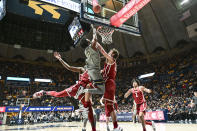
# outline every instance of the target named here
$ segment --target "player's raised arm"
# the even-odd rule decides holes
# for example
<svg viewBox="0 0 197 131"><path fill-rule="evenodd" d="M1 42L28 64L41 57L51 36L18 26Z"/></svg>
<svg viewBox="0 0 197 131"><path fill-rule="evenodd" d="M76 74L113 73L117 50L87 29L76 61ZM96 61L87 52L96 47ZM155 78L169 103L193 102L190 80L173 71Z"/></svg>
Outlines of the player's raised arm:
<svg viewBox="0 0 197 131"><path fill-rule="evenodd" d="M54 52L54 57L60 61L65 68L73 72L77 72L80 73L84 72L84 68L82 67L77 67L71 66L63 60L62 60L61 56L58 52Z"/></svg>
<svg viewBox="0 0 197 131"><path fill-rule="evenodd" d="M152 90L144 87L145 86L140 86L140 90L141 90L145 92L150 93L152 92Z"/></svg>
<svg viewBox="0 0 197 131"><path fill-rule="evenodd" d="M125 93L124 98L127 98L132 92L132 90L130 89Z"/></svg>
<svg viewBox="0 0 197 131"><path fill-rule="evenodd" d="M89 46L90 44L92 48L96 51L97 51L96 45L97 47L97 39L94 38L94 35L92 41L88 40L90 39L86 39L86 40Z"/></svg>
<svg viewBox="0 0 197 131"><path fill-rule="evenodd" d="M106 52L102 46L97 42L96 44L98 44L96 46L97 48L106 59L112 63L114 62L114 60L112 56L111 56L107 53Z"/></svg>
<svg viewBox="0 0 197 131"><path fill-rule="evenodd" d="M96 49L97 44L97 40L96 27L95 29L93 25L91 25L91 26L93 30L93 36L92 41L88 39L85 40L88 42L88 45L92 45L91 46L95 51L97 51L97 47Z"/></svg>

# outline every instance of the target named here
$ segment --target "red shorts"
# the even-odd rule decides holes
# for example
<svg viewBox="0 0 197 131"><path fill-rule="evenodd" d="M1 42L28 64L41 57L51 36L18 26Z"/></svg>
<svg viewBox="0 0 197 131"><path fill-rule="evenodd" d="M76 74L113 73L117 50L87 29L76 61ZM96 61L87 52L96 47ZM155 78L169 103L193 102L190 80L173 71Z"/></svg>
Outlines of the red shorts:
<svg viewBox="0 0 197 131"><path fill-rule="evenodd" d="M136 107L137 105L137 114L139 114L139 112L144 112L144 114L147 107L147 103L145 102L141 104L137 104Z"/></svg>
<svg viewBox="0 0 197 131"><path fill-rule="evenodd" d="M80 95L84 94L83 95L85 94L83 92L84 88L85 87L81 86L82 85L78 83L74 85L69 88L65 89L66 93L67 91L68 96L73 97L76 99L78 99Z"/></svg>
<svg viewBox="0 0 197 131"><path fill-rule="evenodd" d="M116 85L114 80L112 79L108 79L105 84L105 89L104 98L105 100L114 101L115 93Z"/></svg>
<svg viewBox="0 0 197 131"><path fill-rule="evenodd" d="M69 88L65 89L66 93L67 91L68 96L73 97L76 99L77 99L81 102L82 102L83 105L85 102L85 93L83 93L84 87L83 87L79 84L78 83L74 85Z"/></svg>
<svg viewBox="0 0 197 131"><path fill-rule="evenodd" d="M105 103L105 111L106 117L110 117L111 112L114 111L114 103L106 100Z"/></svg>

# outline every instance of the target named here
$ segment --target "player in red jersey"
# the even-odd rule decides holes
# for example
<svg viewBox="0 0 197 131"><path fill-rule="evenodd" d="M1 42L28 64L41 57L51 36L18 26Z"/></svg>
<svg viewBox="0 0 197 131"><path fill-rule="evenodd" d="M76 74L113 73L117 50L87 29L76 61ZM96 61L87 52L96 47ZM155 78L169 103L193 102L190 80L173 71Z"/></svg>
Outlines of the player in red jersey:
<svg viewBox="0 0 197 131"><path fill-rule="evenodd" d="M54 52L54 56L60 61L65 68L73 72L75 72L79 73L79 79L76 83L76 84L71 86L71 87L64 90L60 92L52 91L44 91L42 90L38 92L34 93L33 98L38 98L44 95L47 95L57 97L75 97L73 98L80 100L78 101L84 105L85 105L85 93L83 91L87 86L90 82L89 76L87 71L82 67L74 67L69 65L64 61L62 60L61 56L58 52ZM96 131L96 124L94 120L93 114L93 110L91 106L87 115L89 115L84 117L88 117L88 118L90 122L92 127L92 131ZM85 112L84 115L86 115Z"/></svg>
<svg viewBox="0 0 197 131"><path fill-rule="evenodd" d="M152 122L148 122L144 120L144 116L146 112L145 112L147 105L146 100L145 100L143 92L151 93L152 92L151 90L146 88L143 86L139 86L140 84L139 80L135 79L133 79L132 82L133 88L129 89L124 96L126 99L132 92L132 95L136 104L137 104L137 113L139 117L140 122L142 123L143 131L146 131L146 125L151 125L154 131L156 130L155 125L153 121Z"/></svg>
<svg viewBox="0 0 197 131"><path fill-rule="evenodd" d="M97 44L97 48L103 55L106 59L106 61L104 65L104 69L101 71L103 76L103 78L105 81L105 92L102 100L100 101L104 101L105 105L105 112L107 119L108 120L110 119L108 119L111 115L114 127L114 131L120 131L124 130L122 128L118 126L116 113L114 109L114 104L117 105L116 101L115 100L115 94L116 86L115 81L117 70L117 66L116 61L119 55L119 54L118 50L114 49L112 49L108 52L110 53L106 53L102 46L98 43ZM107 121L106 120L107 126L107 130L109 131L109 129L108 122L110 121Z"/></svg>

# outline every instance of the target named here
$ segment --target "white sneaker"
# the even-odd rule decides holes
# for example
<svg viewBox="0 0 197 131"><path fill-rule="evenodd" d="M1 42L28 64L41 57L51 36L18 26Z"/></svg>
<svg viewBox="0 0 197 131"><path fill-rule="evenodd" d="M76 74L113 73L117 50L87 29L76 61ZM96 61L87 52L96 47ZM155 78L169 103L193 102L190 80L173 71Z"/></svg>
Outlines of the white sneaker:
<svg viewBox="0 0 197 131"><path fill-rule="evenodd" d="M156 131L156 128L155 123L156 122L152 121L152 125L153 131Z"/></svg>
<svg viewBox="0 0 197 131"><path fill-rule="evenodd" d="M110 129L108 125L107 127L107 131L110 131Z"/></svg>
<svg viewBox="0 0 197 131"><path fill-rule="evenodd" d="M122 128L118 126L118 127L113 130L114 131L123 131L123 128Z"/></svg>
<svg viewBox="0 0 197 131"><path fill-rule="evenodd" d="M41 91L34 93L33 96L34 99L38 98L42 98L40 97L43 96L45 92L46 91L42 90Z"/></svg>
<svg viewBox="0 0 197 131"><path fill-rule="evenodd" d="M82 131L86 131L86 129L82 129Z"/></svg>

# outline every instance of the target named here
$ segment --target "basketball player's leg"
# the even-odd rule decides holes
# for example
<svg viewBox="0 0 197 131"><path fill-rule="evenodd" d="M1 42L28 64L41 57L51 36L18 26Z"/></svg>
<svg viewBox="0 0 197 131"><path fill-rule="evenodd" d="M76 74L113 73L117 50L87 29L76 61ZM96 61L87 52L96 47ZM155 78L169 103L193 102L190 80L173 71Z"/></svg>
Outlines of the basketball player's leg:
<svg viewBox="0 0 197 131"><path fill-rule="evenodd" d="M66 97L71 95L65 90L61 91L62 92L50 91L46 91L42 90L33 94L33 98L38 98L42 96L47 95L57 97Z"/></svg>
<svg viewBox="0 0 197 131"><path fill-rule="evenodd" d="M139 112L139 120L141 124L142 122L143 131L146 131L146 126L144 118L144 112L142 111L143 112Z"/></svg>
<svg viewBox="0 0 197 131"><path fill-rule="evenodd" d="M117 118L116 112L114 108L114 104L115 104L116 109L118 108L117 105L118 104L113 102L115 102L115 91L116 87L115 82L113 79L108 79L105 84L106 88L104 95L105 103L105 109L106 117L110 117L111 116L113 124L115 130L122 130L122 128L118 127Z"/></svg>
<svg viewBox="0 0 197 131"><path fill-rule="evenodd" d="M87 123L89 119L87 118L86 117L83 121L83 126L82 131L86 131L86 129ZM95 124L94 125L96 126L96 114L93 113L94 117L94 120ZM95 128L95 127L91 127L94 128ZM92 124L90 125L92 126ZM90 112L89 111L89 113L90 113Z"/></svg>
<svg viewBox="0 0 197 131"><path fill-rule="evenodd" d="M114 108L114 103L112 102L105 102L105 112L107 120L106 118L107 131L108 130L109 131L110 130L109 127L109 119L111 115L113 125L114 127L114 131L120 131L124 130L120 127L118 125L116 112Z"/></svg>
<svg viewBox="0 0 197 131"><path fill-rule="evenodd" d="M88 109L91 104L91 99L90 101L91 95L91 93L89 92L85 92L85 101L84 106L88 112ZM87 85L85 90L88 90L92 88L95 88L92 83L90 83Z"/></svg>
<svg viewBox="0 0 197 131"><path fill-rule="evenodd" d="M86 117L83 121L83 126L82 131L86 131L86 127L88 120Z"/></svg>
<svg viewBox="0 0 197 131"><path fill-rule="evenodd" d="M136 123L136 119L137 111L135 108L133 111L133 117L132 115L133 123Z"/></svg>
<svg viewBox="0 0 197 131"><path fill-rule="evenodd" d="M57 97L65 97L70 96L68 92L65 90L64 90L60 92L52 91L46 91L46 95Z"/></svg>
<svg viewBox="0 0 197 131"><path fill-rule="evenodd" d="M146 125L148 125L153 126L153 124L152 122L149 122L144 119L145 112L140 112L139 115L139 119L142 124L143 130L144 131L146 131ZM155 131L154 127L153 128L154 131Z"/></svg>
<svg viewBox="0 0 197 131"><path fill-rule="evenodd" d="M88 75L89 75L92 82L90 83L90 87L92 88L85 89L84 92L87 92L93 94L104 94L105 92L105 81L104 81L102 76L101 75L100 70L88 70Z"/></svg>
<svg viewBox="0 0 197 131"><path fill-rule="evenodd" d="M84 103L84 108L85 108L83 113L86 114L92 109L90 107L91 107L91 100L90 100L92 94L91 94L92 93L91 91L90 92L85 92L85 103ZM95 88L95 87L93 87L92 83L89 84L86 86L86 89L88 89L88 90L92 88ZM97 90L94 90L93 92L97 92ZM91 93L90 92L91 92Z"/></svg>
<svg viewBox="0 0 197 131"><path fill-rule="evenodd" d="M109 125L110 117L106 117L106 123L107 131L110 131Z"/></svg>
<svg viewBox="0 0 197 131"><path fill-rule="evenodd" d="M145 111L147 107L147 105L148 104L144 103L137 106L137 113L138 111L137 115L139 112L139 119L142 124L143 130L146 131L146 125L148 125L152 126L153 130L155 131L155 126L153 122L149 122L144 119L145 114L146 112Z"/></svg>
<svg viewBox="0 0 197 131"><path fill-rule="evenodd" d="M53 91L46 91L42 90L38 92L34 93L33 97L35 98L40 97L44 95L47 95L57 97L69 97L67 96L71 97L74 97L77 93L80 87L80 85L78 84L76 84L64 90L59 92Z"/></svg>
<svg viewBox="0 0 197 131"><path fill-rule="evenodd" d="M89 99L87 103L85 100L85 95L83 94L79 96L78 99L82 104L83 104L84 108L82 113L84 113L85 117L87 112L88 116L87 117L92 127L92 131L96 131L96 122L94 118L94 115L92 105L90 99ZM85 122L84 124L86 125ZM86 116L85 118L86 120Z"/></svg>
<svg viewBox="0 0 197 131"><path fill-rule="evenodd" d="M105 109L106 117L110 118L109 117L111 116L114 128L115 130L118 126L116 113L114 109L113 103L109 102L106 102L105 106L106 108ZM110 103L110 104L109 105L109 103ZM107 124L108 124L108 123L107 122Z"/></svg>
<svg viewBox="0 0 197 131"><path fill-rule="evenodd" d="M102 80L96 80L98 81L93 81L91 86L92 88L86 89L83 91L91 94L104 94L105 90L105 82Z"/></svg>
<svg viewBox="0 0 197 131"><path fill-rule="evenodd" d="M113 106L107 105L108 104L105 100L105 107L106 121L107 131L110 131L109 125L109 121L110 115L113 109L112 110ZM111 102L111 104L112 104L112 103Z"/></svg>

